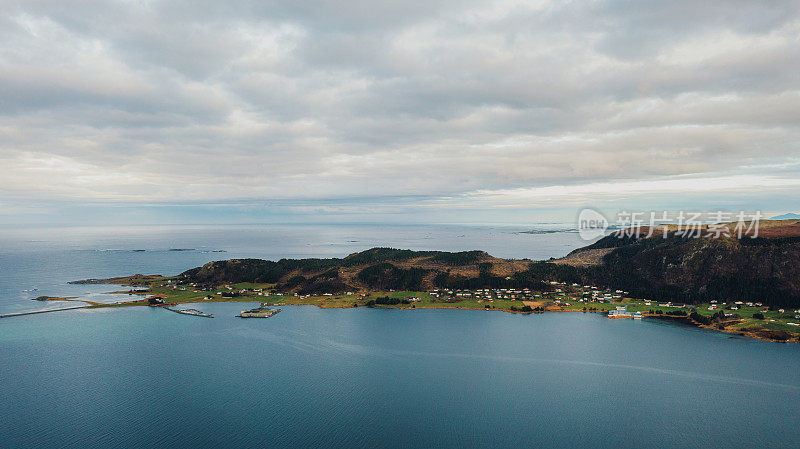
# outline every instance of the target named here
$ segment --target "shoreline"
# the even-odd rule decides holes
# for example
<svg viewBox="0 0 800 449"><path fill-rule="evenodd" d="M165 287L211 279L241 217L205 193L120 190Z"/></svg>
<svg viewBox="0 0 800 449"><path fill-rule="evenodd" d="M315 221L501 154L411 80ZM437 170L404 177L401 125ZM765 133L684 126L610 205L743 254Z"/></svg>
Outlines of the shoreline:
<svg viewBox="0 0 800 449"><path fill-rule="evenodd" d="M317 300L307 301L300 300L292 303L271 304L270 306L282 306L303 305L316 306L321 309L342 309L363 308L408 310L425 309L493 311L517 314L570 313L607 313L607 310L596 309L592 310L579 308L557 308L549 307L544 310L526 311L495 307L489 308L482 308L441 305L423 305L410 307L406 304L396 305L337 305L321 303ZM699 323L686 315L678 315L647 313L643 313L642 318L656 319L668 321L676 321L694 327L765 341L777 343L800 343L800 338L794 333L790 339L771 338L768 330L763 329L753 330L746 328L736 328L740 323L724 326ZM20 312L0 315L0 318L6 318L44 313L73 310L127 307L148 307L147 299L117 303L102 303L71 300L77 302L83 302L88 305L56 309ZM180 301L175 304L233 303L242 303L257 302L261 300L240 298L218 299L211 301Z"/></svg>
<svg viewBox="0 0 800 449"><path fill-rule="evenodd" d="M531 314L558 313L607 313L607 310L584 310L580 308L549 308L545 310L533 311L512 310L505 308L481 308L441 305L425 305L410 307L406 305L377 305L373 306L357 305L340 305L326 304L313 300L311 301L297 301L290 304L283 303L277 304L270 304L270 306L283 306L302 305L315 306L321 309L342 309L363 308L408 310L427 309L492 311L526 315ZM686 315L678 315L647 313L643 313L642 318L655 319L666 321L674 321L691 326L723 333L777 343L800 343L796 334L789 339L771 338L761 330L754 331L735 327L735 325L731 325L721 328L696 322ZM119 307L133 307L148 306L143 300L125 303L111 304L100 303L76 308L85 308L89 309ZM244 298L237 299L233 298L224 300L204 301L193 301L179 302L179 304L231 303L239 303L260 302L255 299L248 300Z"/></svg>

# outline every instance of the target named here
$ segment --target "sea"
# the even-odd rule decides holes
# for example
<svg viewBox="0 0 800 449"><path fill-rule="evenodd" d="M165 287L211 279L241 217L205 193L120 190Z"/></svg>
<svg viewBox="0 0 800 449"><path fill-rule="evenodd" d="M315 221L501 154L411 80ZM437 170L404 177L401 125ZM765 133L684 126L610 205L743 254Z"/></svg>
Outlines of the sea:
<svg viewBox="0 0 800 449"><path fill-rule="evenodd" d="M598 313L522 314L476 310L321 309L313 306L287 306L271 319L235 319L245 303L213 303L198 307L215 315L212 320L148 308L118 308L62 311L0 319L0 448L215 447L259 448L354 447L408 448L521 447L681 448L690 447L800 447L800 345L766 342L658 320L609 320ZM471 225L352 225L142 226L3 229L0 239L0 314L64 307L63 303L32 301L37 296L70 296L98 302L127 301L128 294L108 294L120 286L67 283L74 280L136 274L172 275L213 260L248 257L263 258L339 257L376 246L449 251L480 249L499 257L539 260L562 256L585 244L568 225L550 223L527 226Z"/></svg>

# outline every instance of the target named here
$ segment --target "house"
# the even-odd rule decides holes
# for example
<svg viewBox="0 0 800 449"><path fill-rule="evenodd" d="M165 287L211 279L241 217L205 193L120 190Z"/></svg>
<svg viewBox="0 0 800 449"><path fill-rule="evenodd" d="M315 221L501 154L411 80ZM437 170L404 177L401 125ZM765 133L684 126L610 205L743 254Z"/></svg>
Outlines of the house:
<svg viewBox="0 0 800 449"><path fill-rule="evenodd" d="M627 306L618 306L613 310L608 311L608 318L622 318L639 319L643 318L641 312L633 312L627 311Z"/></svg>

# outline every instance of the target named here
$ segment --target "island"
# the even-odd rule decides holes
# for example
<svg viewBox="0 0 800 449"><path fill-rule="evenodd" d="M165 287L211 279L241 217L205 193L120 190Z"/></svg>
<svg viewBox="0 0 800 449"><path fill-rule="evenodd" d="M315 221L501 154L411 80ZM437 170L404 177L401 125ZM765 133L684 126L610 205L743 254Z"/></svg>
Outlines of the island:
<svg viewBox="0 0 800 449"><path fill-rule="evenodd" d="M262 303L259 307L247 310L243 310L237 317L244 318L268 318L275 315L281 311L281 309L271 309L267 303Z"/></svg>
<svg viewBox="0 0 800 449"><path fill-rule="evenodd" d="M147 298L159 297L169 304L216 302L259 302L264 307L286 305L314 305L324 308L366 307L412 309L430 308L473 309L519 313L572 312L601 312L613 318L652 318L673 320L709 329L772 341L798 342L800 334L800 220L786 220L768 224L759 236L709 238L687 236L680 228L666 227L659 233L645 229L634 235L619 230L562 258L544 261L496 258L482 251L445 252L384 248L374 248L341 258L282 259L278 261L255 259L235 259L215 261L173 276L137 275L106 279L90 279L76 282L121 284L139 289L130 291L144 299L114 304L94 304L90 307L118 307L151 305Z"/></svg>

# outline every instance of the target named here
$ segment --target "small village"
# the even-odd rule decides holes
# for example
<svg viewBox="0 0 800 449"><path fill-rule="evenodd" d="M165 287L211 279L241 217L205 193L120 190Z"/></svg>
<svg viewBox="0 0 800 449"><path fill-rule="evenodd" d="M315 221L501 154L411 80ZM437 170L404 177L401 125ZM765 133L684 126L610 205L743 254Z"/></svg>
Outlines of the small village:
<svg viewBox="0 0 800 449"><path fill-rule="evenodd" d="M448 301L458 301L470 299L480 302L493 302L497 300L524 301L551 301L558 305L571 306L573 302L582 303L611 303L621 299L628 293L620 290L601 289L594 286L582 286L578 284L569 284L562 282L551 281L552 291L538 292L528 288L516 289L499 288L495 289L486 288L473 290L465 289L434 289L429 292L433 297Z"/></svg>
<svg viewBox="0 0 800 449"><path fill-rule="evenodd" d="M776 312L780 314L794 314L794 318L800 320L800 309L788 311L782 308L774 310L764 306L762 302L726 301L713 300L704 305L692 305L668 301L664 302L629 298L629 292L621 290L603 289L596 286L554 281L549 281L552 291L536 291L529 288L501 288L455 289L435 288L426 292L406 292L418 294L401 297L409 303L421 302L426 296L429 301L448 303L473 302L490 305L496 302L518 301L523 302L541 302L555 305L567 309L581 309L588 306L593 306L605 310L617 310L616 305L651 307L657 309L668 309L694 311L700 309L712 312L722 312L724 316L730 316L739 311L762 313ZM180 285L170 278L166 283L165 287L172 291L196 294L208 293L200 300L209 301L242 297L292 298L297 300L334 298L338 299L347 298L356 301L366 300L372 293L348 291L343 293L324 292L317 294L284 293L273 290L269 284L227 284L215 289L202 286L195 283ZM390 290L384 293L395 295L400 292ZM787 323L791 325L800 325L795 323Z"/></svg>

